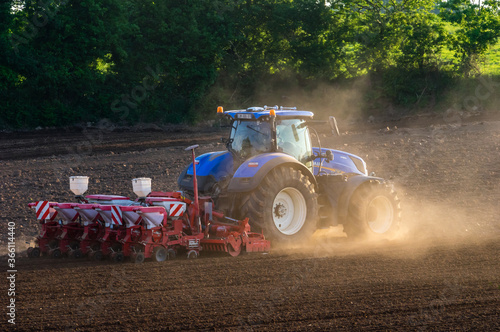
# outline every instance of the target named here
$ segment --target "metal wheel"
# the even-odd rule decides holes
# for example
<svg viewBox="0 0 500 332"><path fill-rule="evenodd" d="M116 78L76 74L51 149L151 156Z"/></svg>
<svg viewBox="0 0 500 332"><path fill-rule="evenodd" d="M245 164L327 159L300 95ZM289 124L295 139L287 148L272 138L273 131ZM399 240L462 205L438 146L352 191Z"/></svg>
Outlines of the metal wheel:
<svg viewBox="0 0 500 332"><path fill-rule="evenodd" d="M272 209L273 213L272 215L274 224L279 231L285 235L291 235L295 234L302 229L306 220L307 212L307 208L305 199L301 193L295 188L288 187L281 190L276 196L274 200Z"/></svg>
<svg viewBox="0 0 500 332"><path fill-rule="evenodd" d="M123 262L125 257L124 256L123 252L115 252L114 254L113 252L112 258L115 263L119 263Z"/></svg>
<svg viewBox="0 0 500 332"><path fill-rule="evenodd" d="M394 217L394 212L393 207L391 201L387 197L383 196L377 196L368 203L367 212L367 222L370 229L375 233L382 234L388 231L392 225Z"/></svg>
<svg viewBox="0 0 500 332"><path fill-rule="evenodd" d="M193 250L190 250L187 254L187 258L190 259L194 259L198 258L199 255L197 251Z"/></svg>
<svg viewBox="0 0 500 332"><path fill-rule="evenodd" d="M384 183L369 183L356 190L349 204L349 213L347 222L344 225L344 230L349 237L360 238L364 237L379 238L390 238L398 231L401 220L401 209L399 199L396 193L391 186Z"/></svg>
<svg viewBox="0 0 500 332"><path fill-rule="evenodd" d="M62 257L62 253L60 249L58 248L54 249L53 249L51 253L51 257L56 258L60 258Z"/></svg>
<svg viewBox="0 0 500 332"><path fill-rule="evenodd" d="M93 255L93 259L96 261L101 261L103 259L103 255L102 251L99 250L99 251L94 252Z"/></svg>
<svg viewBox="0 0 500 332"><path fill-rule="evenodd" d="M31 252L30 253L30 257L33 258L39 258L40 256L40 248L36 247L37 248L32 248Z"/></svg>
<svg viewBox="0 0 500 332"><path fill-rule="evenodd" d="M153 255L156 261L158 262L162 262L168 259L168 254L167 250L163 247L156 247L153 251Z"/></svg>
<svg viewBox="0 0 500 332"><path fill-rule="evenodd" d="M171 260L176 258L176 251L173 249L171 248L167 250L168 256L167 260L168 259Z"/></svg>
<svg viewBox="0 0 500 332"><path fill-rule="evenodd" d="M143 263L145 259L144 254L141 252L139 252L132 255L132 261L133 259L134 263L139 264Z"/></svg>
<svg viewBox="0 0 500 332"><path fill-rule="evenodd" d="M316 191L310 179L299 170L289 167L278 167L270 171L255 190L242 196L241 206L241 218L249 217L253 232L262 232L276 243L295 243L306 240L315 232L318 219L318 204Z"/></svg>

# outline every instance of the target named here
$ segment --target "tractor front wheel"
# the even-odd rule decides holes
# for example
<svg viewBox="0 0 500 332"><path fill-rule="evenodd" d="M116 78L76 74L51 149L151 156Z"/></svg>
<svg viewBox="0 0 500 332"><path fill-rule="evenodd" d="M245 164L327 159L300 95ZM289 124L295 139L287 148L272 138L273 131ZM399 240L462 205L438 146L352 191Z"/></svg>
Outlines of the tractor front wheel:
<svg viewBox="0 0 500 332"><path fill-rule="evenodd" d="M242 211L243 217L249 217L253 231L263 231L266 236L277 242L283 243L301 241L308 239L316 229L318 218L318 208L317 195L311 182L301 171L290 167L278 167L270 172L261 183L258 188L243 198Z"/></svg>
<svg viewBox="0 0 500 332"><path fill-rule="evenodd" d="M348 237L355 238L390 238L395 235L399 228L401 220L401 211L399 198L394 190L390 185L383 183L367 183L358 188L353 195L349 204L348 219L344 226L344 230Z"/></svg>

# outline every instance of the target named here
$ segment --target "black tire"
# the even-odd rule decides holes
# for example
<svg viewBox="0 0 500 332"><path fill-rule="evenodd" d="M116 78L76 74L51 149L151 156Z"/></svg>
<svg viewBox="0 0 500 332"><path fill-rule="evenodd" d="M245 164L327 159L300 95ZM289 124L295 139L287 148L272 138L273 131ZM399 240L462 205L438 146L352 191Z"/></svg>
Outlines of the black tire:
<svg viewBox="0 0 500 332"><path fill-rule="evenodd" d="M351 238L357 238L390 239L398 232L401 221L401 212L400 201L392 186L385 183L372 182L364 184L354 192L349 203L348 217L344 227L344 232Z"/></svg>
<svg viewBox="0 0 500 332"><path fill-rule="evenodd" d="M125 258L123 252L118 252L114 253L112 257L113 261L113 262L118 263L119 263L123 262Z"/></svg>
<svg viewBox="0 0 500 332"><path fill-rule="evenodd" d="M279 243L294 243L307 240L316 229L319 217L317 196L314 187L309 178L300 171L290 167L277 167L267 174L257 189L242 197L242 206L241 213L243 218L249 217L253 232L263 231L266 237ZM290 209L292 204L295 210Z"/></svg>
<svg viewBox="0 0 500 332"><path fill-rule="evenodd" d="M190 250L187 254L187 258L190 259L194 259L198 258L199 255L197 251L195 250Z"/></svg>
<svg viewBox="0 0 500 332"><path fill-rule="evenodd" d="M168 255L167 259L172 260L176 258L176 251L173 249L171 248L167 250Z"/></svg>
<svg viewBox="0 0 500 332"><path fill-rule="evenodd" d="M167 250L163 247L156 247L153 251L153 255L156 261L158 262L162 262L168 259L168 254Z"/></svg>
<svg viewBox="0 0 500 332"><path fill-rule="evenodd" d="M75 249L77 250L74 250L72 254L74 255L72 256L76 259L80 259L79 258L83 257L82 251L79 249Z"/></svg>
<svg viewBox="0 0 500 332"><path fill-rule="evenodd" d="M62 253L60 249L56 248L57 249L53 249L51 253L51 257L54 258L58 259L62 257Z"/></svg>
<svg viewBox="0 0 500 332"><path fill-rule="evenodd" d="M39 258L40 256L40 248L36 247L31 250L30 257L33 258Z"/></svg>
<svg viewBox="0 0 500 332"><path fill-rule="evenodd" d="M101 261L103 258L104 257L102 251L99 250L99 251L94 252L93 255L93 259L96 261Z"/></svg>
<svg viewBox="0 0 500 332"><path fill-rule="evenodd" d="M141 252L139 252L132 255L132 256L134 263L139 264L143 263L145 259L144 254Z"/></svg>

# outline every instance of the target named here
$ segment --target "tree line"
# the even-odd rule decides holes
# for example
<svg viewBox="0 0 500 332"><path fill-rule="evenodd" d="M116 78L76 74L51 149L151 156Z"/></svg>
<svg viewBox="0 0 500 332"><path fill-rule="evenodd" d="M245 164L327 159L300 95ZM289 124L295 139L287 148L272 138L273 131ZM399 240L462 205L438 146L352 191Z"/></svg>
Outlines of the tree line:
<svg viewBox="0 0 500 332"><path fill-rule="evenodd" d="M458 79L480 75L478 66L489 47L497 42L500 35L499 2L495 1L472 2L467 0L432 1L427 0L170 0L13 0L0 3L0 127L15 128L31 128L39 126L62 126L108 118L114 123L127 124L138 122L191 122L206 118L219 103L237 107L246 107L252 102L260 102L257 92L266 89L269 93L287 86L312 90L318 83L344 85L362 77L368 78L376 88L376 94L365 98L384 98L397 105L427 104ZM442 57L445 49L451 57Z"/></svg>

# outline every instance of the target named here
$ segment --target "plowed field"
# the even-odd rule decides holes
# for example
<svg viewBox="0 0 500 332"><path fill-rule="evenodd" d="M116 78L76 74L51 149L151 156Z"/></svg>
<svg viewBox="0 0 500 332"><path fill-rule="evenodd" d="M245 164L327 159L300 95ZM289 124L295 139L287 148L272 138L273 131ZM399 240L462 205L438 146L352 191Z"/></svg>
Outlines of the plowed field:
<svg viewBox="0 0 500 332"><path fill-rule="evenodd" d="M16 325L9 324L5 313L0 323L0 329L15 328L22 330L249 330L451 330L496 331L500 328L500 122L496 119L472 119L452 121L432 118L424 121L416 120L344 130L340 137L322 136L322 145L358 154L366 160L370 171L393 180L402 200L404 224L400 236L394 240L381 242L355 242L346 238L341 227L318 231L309 242L299 247L274 248L270 254L241 255L237 258L205 254L196 260L179 259L163 263L147 262L143 264L98 262L84 260L39 258L35 260L21 257L39 229L33 212L27 208L27 203L43 199L58 201L72 200L67 178L72 175L90 176L89 193L121 194L133 197L130 179L145 176L153 178L153 190L176 189L177 176L190 159L183 148L194 143L201 144L198 153L225 149L218 139L225 134L223 130L209 130L201 132L197 129L170 131L154 130L130 132L96 129L74 132L43 131L31 133L0 134L0 236L2 255L7 251L7 222L16 222ZM5 309L8 286L6 280L0 297ZM2 256L2 270L7 271L7 256Z"/></svg>

